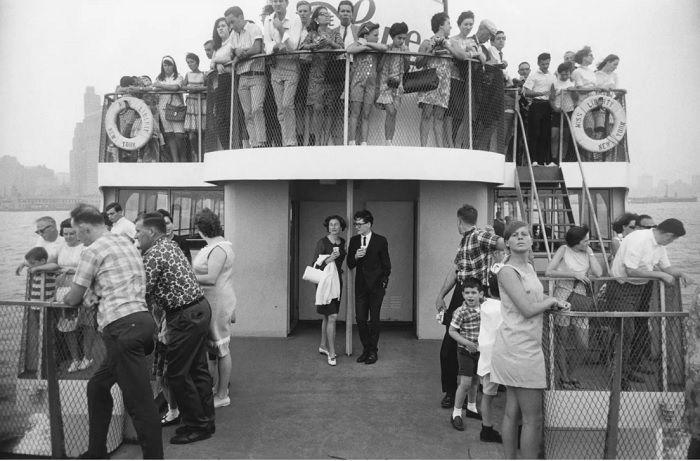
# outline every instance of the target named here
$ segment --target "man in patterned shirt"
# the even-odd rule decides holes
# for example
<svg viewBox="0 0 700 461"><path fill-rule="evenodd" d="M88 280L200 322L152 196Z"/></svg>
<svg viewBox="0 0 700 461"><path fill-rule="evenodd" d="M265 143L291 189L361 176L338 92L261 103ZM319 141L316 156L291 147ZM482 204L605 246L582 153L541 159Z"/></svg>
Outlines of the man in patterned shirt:
<svg viewBox="0 0 700 461"><path fill-rule="evenodd" d="M454 310L462 304L462 283L469 277L475 277L484 287L488 287L488 278L489 258L494 252L505 250L505 244L503 239L492 232L475 228L479 212L472 206L465 203L457 212L458 220L458 231L463 236L453 263L450 268L436 300L436 309L443 314L442 324L445 325L445 333L442 343L440 355L442 390L445 394L441 403L442 408L451 408L454 403L454 398L457 387L457 343L449 336L449 327ZM445 305L444 297L454 288L453 294L448 309Z"/></svg>
<svg viewBox="0 0 700 461"><path fill-rule="evenodd" d="M211 309L184 254L177 244L166 236L165 220L159 212L141 214L136 223L136 236L141 248L146 275L146 297L148 305L164 311L166 335L166 365L165 376L182 418L183 425L169 441L173 444L186 444L210 438L214 430L214 415L212 378L208 370L206 355L208 332L211 316Z"/></svg>
<svg viewBox="0 0 700 461"><path fill-rule="evenodd" d="M150 364L147 356L153 351L155 323L145 304L145 275L142 261L137 249L127 237L111 233L105 225L102 214L93 206L81 204L71 211L72 227L77 230L78 237L85 247L83 251L70 290L62 302L72 306L80 305L86 290L90 288L99 299L97 317L98 329L102 334L107 356L88 383L87 390L89 421L89 449L80 458L104 459L108 457L106 443L113 406L111 391L113 384L117 383L121 389L126 408L134 423L142 449L144 459L163 459L162 438L158 412L153 399L150 384Z"/></svg>

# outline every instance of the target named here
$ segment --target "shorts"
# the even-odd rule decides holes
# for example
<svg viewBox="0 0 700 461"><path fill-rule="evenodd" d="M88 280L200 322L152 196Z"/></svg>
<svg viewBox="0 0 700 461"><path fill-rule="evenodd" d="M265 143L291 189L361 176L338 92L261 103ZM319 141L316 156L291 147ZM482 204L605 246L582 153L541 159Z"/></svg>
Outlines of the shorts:
<svg viewBox="0 0 700 461"><path fill-rule="evenodd" d="M350 102L359 102L372 105L376 101L377 95L377 88L375 78L368 78L363 81L352 81L350 88Z"/></svg>
<svg viewBox="0 0 700 461"><path fill-rule="evenodd" d="M499 393L498 392L499 384L491 381L490 372L485 375L480 377L480 379L482 386L484 395L495 396Z"/></svg>
<svg viewBox="0 0 700 461"><path fill-rule="evenodd" d="M458 363L459 364L457 376L477 376L477 372L478 360L480 354L478 352L474 354L469 352L464 348L459 345L457 349Z"/></svg>
<svg viewBox="0 0 700 461"><path fill-rule="evenodd" d="M451 79L450 93L447 111L446 111L445 115L460 120L464 118L464 115L466 103L466 82L463 80Z"/></svg>

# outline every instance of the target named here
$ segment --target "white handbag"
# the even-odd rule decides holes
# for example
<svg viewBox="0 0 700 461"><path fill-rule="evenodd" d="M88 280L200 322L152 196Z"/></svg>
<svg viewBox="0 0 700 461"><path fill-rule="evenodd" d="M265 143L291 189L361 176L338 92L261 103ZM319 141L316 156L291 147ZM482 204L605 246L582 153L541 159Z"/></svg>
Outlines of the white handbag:
<svg viewBox="0 0 700 461"><path fill-rule="evenodd" d="M317 284L320 282L324 275L324 271L315 268L310 266L307 266L302 277L303 280L308 281L312 283Z"/></svg>

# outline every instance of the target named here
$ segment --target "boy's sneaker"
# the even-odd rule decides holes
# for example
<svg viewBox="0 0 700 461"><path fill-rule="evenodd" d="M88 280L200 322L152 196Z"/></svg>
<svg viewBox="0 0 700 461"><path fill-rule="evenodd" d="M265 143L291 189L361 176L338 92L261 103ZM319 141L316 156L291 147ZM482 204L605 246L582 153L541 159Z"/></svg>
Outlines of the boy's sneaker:
<svg viewBox="0 0 700 461"><path fill-rule="evenodd" d="M463 422L461 417L460 416L456 416L452 417L451 415L451 423L454 428L459 431L463 431L465 430Z"/></svg>
<svg viewBox="0 0 700 461"><path fill-rule="evenodd" d="M500 434L495 430L491 427L482 426L480 434L480 440L483 442L502 443L502 438Z"/></svg>
<svg viewBox="0 0 700 461"><path fill-rule="evenodd" d="M482 416L477 412L472 411L468 409L465 409L465 415L467 418L471 418L479 420L482 420Z"/></svg>

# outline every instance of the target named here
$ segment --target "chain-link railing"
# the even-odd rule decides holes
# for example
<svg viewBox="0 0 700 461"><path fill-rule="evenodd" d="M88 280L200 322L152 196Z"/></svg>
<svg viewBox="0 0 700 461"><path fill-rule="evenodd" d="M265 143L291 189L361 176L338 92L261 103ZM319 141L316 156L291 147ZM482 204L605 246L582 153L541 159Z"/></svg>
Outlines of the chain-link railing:
<svg viewBox="0 0 700 461"><path fill-rule="evenodd" d="M683 459L690 440L682 425L684 403L686 338L684 328L688 316L672 303L666 303L674 297L665 293L669 288L655 280L631 279L620 280L606 278L593 280L589 285L572 279L549 279L548 293L572 303L572 312L548 312L545 321L543 344L547 369L548 386L544 401L546 458L577 459L608 458L635 459L641 458L664 459Z"/></svg>
<svg viewBox="0 0 700 461"><path fill-rule="evenodd" d="M87 451L89 428L86 389L88 380L105 357L105 348L96 330L95 309L87 304L75 308L66 306L55 301L62 298L69 288L71 277L64 273L37 272L28 275L26 301L0 301L0 314L3 333L0 337L0 386L2 398L0 402L0 452L15 455L66 457L75 457ZM114 405L107 443L109 452L115 450L121 442L126 415L118 385L112 388Z"/></svg>

